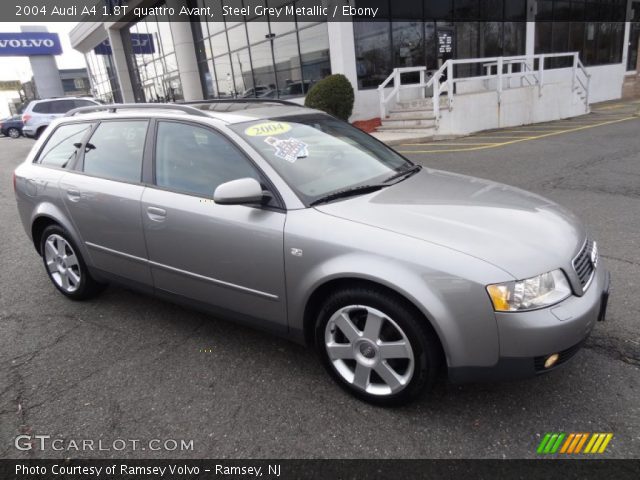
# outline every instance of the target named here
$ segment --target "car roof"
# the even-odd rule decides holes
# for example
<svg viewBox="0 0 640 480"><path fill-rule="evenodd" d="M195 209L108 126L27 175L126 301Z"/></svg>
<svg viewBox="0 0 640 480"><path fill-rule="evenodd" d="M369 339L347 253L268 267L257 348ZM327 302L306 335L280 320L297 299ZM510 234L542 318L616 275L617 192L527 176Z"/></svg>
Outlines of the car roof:
<svg viewBox="0 0 640 480"><path fill-rule="evenodd" d="M73 110L67 113L65 120L78 120L82 119L91 120L97 120L123 118L158 117L165 118L170 117L183 119L194 118L210 118L226 124L232 124L264 119L297 115L317 114L322 112L293 104L280 105L270 102L253 103L249 102L225 102L218 103L170 104L127 104L123 105L115 104L98 106L101 110L96 110L92 107L85 107Z"/></svg>
<svg viewBox="0 0 640 480"><path fill-rule="evenodd" d="M52 101L73 100L87 100L95 102L95 101L97 101L90 97L64 96L66 97L58 97L32 100L32 102L37 103L48 101Z"/></svg>

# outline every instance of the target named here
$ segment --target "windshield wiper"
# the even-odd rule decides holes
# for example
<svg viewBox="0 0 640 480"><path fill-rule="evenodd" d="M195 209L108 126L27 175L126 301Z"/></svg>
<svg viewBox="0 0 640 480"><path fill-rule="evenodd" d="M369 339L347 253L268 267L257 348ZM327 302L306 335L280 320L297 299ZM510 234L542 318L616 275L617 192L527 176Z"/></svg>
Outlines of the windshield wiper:
<svg viewBox="0 0 640 480"><path fill-rule="evenodd" d="M405 176L409 176L421 170L422 166L417 164L415 164L411 166L398 172L384 180L385 181L382 183L387 183L398 178Z"/></svg>
<svg viewBox="0 0 640 480"><path fill-rule="evenodd" d="M369 185L363 185L349 188L333 192L326 195L317 199L310 203L310 206L314 206L321 203L325 203L336 199L345 198L351 196L359 195L368 193L376 191L382 189L388 185L376 184L371 184Z"/></svg>

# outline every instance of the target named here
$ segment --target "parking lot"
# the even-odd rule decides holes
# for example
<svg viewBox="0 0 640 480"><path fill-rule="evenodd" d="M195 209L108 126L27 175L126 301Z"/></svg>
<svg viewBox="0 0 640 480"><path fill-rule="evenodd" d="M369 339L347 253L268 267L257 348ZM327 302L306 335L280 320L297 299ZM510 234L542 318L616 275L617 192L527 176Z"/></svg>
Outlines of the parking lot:
<svg viewBox="0 0 640 480"><path fill-rule="evenodd" d="M612 273L612 293L607 321L597 325L582 351L562 369L528 381L456 386L440 381L433 393L402 409L382 409L365 404L344 393L323 370L314 353L289 342L145 296L110 286L98 299L80 303L67 300L51 286L39 258L19 223L11 183L11 172L33 146L33 140L0 138L0 211L2 266L0 277L0 457L23 458L29 457L304 458L309 457L434 458L533 458L540 439L547 432L614 432L604 457L640 458L640 118L634 116L639 104L612 103L595 107L589 116L547 124L482 133L456 140L394 147L423 165L505 182L548 197L578 213L598 242L602 259ZM110 447L115 439L140 439L141 449L89 451L18 451L13 440L19 434L36 434L71 440L91 439ZM151 451L141 446L151 439L193 440L193 450Z"/></svg>

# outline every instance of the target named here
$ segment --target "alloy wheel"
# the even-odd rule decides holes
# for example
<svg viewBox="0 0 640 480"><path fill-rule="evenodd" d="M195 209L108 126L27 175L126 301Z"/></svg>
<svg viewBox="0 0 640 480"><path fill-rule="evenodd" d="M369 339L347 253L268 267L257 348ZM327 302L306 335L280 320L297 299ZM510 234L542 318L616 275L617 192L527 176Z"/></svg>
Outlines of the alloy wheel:
<svg viewBox="0 0 640 480"><path fill-rule="evenodd" d="M415 367L413 350L407 336L400 326L384 313L372 307L360 305L352 305L341 308L332 315L325 328L325 346L330 362L341 377L355 388L372 395L383 396L395 394L403 390L411 380Z"/></svg>
<svg viewBox="0 0 640 480"><path fill-rule="evenodd" d="M11 138L15 139L19 138L20 134L19 130L14 128L10 128L12 129L9 129L8 133Z"/></svg>
<svg viewBox="0 0 640 480"><path fill-rule="evenodd" d="M77 256L69 243L61 236L57 234L52 234L45 240L45 261L49 274L58 287L68 293L73 293L79 288L81 280L81 271Z"/></svg>

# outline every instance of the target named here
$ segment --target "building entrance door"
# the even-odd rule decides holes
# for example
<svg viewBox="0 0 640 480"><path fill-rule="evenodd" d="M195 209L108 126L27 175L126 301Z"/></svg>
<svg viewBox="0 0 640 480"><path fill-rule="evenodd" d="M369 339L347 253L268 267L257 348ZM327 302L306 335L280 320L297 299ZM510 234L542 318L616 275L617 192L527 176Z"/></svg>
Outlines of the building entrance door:
<svg viewBox="0 0 640 480"><path fill-rule="evenodd" d="M627 64L627 71L637 71L638 67L638 56L640 40L640 1L634 1L632 4L632 10L629 40L629 46Z"/></svg>

